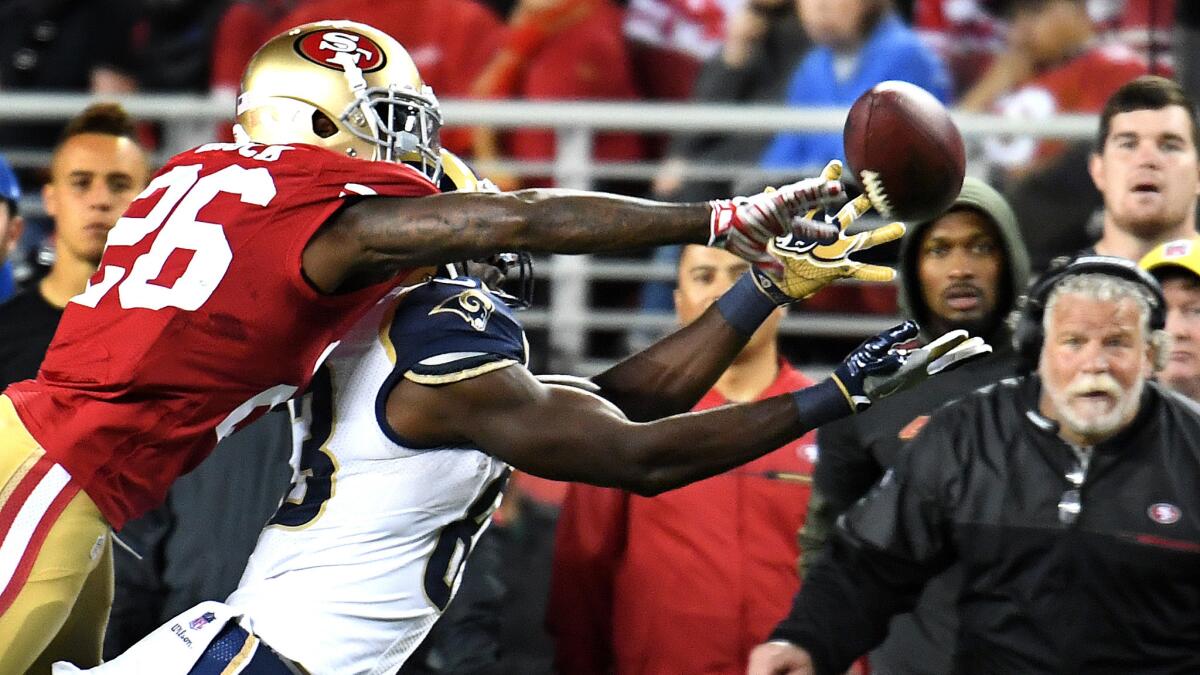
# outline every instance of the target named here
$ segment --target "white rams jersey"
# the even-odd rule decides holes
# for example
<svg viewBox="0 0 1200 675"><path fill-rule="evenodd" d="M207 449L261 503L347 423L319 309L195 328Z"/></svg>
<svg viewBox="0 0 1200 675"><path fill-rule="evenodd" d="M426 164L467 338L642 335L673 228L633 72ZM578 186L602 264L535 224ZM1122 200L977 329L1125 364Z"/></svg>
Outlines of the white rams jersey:
<svg viewBox="0 0 1200 675"><path fill-rule="evenodd" d="M386 398L400 377L434 385L462 380L527 360L524 334L508 307L474 279L433 280L383 301L339 343L316 375L310 392L294 405L296 450L292 465L297 473L289 496L261 534L239 587L226 602L247 616L243 623L275 650L315 675L393 672L418 646L456 592L467 556L498 505L508 473L507 464L476 449L456 447L418 448L393 434L384 417Z"/></svg>

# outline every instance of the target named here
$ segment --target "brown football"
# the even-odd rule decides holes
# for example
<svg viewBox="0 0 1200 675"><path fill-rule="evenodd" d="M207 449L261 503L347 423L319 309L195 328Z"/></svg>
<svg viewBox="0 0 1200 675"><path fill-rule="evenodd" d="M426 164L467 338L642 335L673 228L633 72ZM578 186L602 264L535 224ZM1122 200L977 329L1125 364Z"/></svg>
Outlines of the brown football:
<svg viewBox="0 0 1200 675"><path fill-rule="evenodd" d="M937 216L952 204L961 190L965 171L965 149L961 135L945 107L930 93L915 84L899 81L885 81L875 86L857 99L849 111L843 133L844 150L848 165L877 209L885 218L910 222L922 222Z"/></svg>

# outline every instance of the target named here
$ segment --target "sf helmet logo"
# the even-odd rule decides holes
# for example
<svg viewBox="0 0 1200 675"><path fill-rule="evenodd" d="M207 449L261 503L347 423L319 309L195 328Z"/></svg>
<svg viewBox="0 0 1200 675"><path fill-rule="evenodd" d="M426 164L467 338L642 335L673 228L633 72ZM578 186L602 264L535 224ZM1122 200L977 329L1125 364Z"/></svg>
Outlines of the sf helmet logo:
<svg viewBox="0 0 1200 675"><path fill-rule="evenodd" d="M342 71L339 55L345 54L364 72L373 72L385 66L386 58L382 49L368 37L347 31L320 30L302 35L295 43L295 50L307 60L322 66Z"/></svg>

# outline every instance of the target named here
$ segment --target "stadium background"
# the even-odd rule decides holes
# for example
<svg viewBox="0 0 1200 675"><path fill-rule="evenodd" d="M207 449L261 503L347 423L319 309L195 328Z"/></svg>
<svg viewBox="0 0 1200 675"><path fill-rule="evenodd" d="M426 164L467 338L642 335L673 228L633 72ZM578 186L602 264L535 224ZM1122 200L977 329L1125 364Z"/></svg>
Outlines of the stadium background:
<svg viewBox="0 0 1200 675"><path fill-rule="evenodd" d="M494 167L515 177L550 177L557 187L610 188L644 196L661 159L652 149L639 161L595 161L591 157L597 134L608 131L633 131L651 139L681 133L761 134L782 131L838 131L844 120L845 108L799 108L780 105L708 104L664 99L616 102L488 101L452 96L441 100L449 126L485 125L503 132L541 128L553 129L556 142L553 155L537 162L501 156ZM130 13L133 28L124 47L132 86L128 93L100 95L118 101L145 124L159 162L182 149L217 138L231 121L232 93L214 81L213 65L195 55L205 49L217 50L218 22L253 7L304 6L306 2L202 2L194 0L124 0L112 3L50 2L37 11L71 13L107 5L106 13ZM642 310L638 291L643 282L673 280L673 264L653 261L648 251L631 251L627 255L540 258L536 261L537 289L535 306L523 315L537 354L536 369L591 374L674 324L669 309ZM0 150L19 171L25 192L21 211L34 219L21 243L18 264L36 263L48 235L37 189L49 156L48 146L30 147L21 130L36 123L53 129L97 98L82 90L29 88L12 77L0 83L0 130ZM817 309L795 308L783 325L785 355L817 374L859 340L894 322L894 295L867 313L849 303L818 303ZM1035 121L989 114L954 113L968 144L968 174L986 176L990 168L980 152L984 138L1003 133L1086 141L1095 133L1093 115L1057 115ZM19 72L28 41L54 29L52 22L20 15L21 33L13 19L39 3L11 0L1 2L0 56L6 63L1 72ZM699 163L688 168L690 177L732 179L737 184L767 184L796 177L796 171L762 169L752 163ZM44 41L47 53L72 49L65 20L60 33ZM894 3L910 22L921 10L921 0ZM722 8L732 17L740 1L690 3ZM490 2L498 16L513 9L518 2ZM1173 3L1149 0L1150 9L1169 14ZM162 67L150 68L138 59L162 60ZM171 87L171 66L178 71L180 86ZM874 258L887 261L893 249L875 253ZM646 3L635 1L623 9L631 13ZM76 36L90 47L95 38ZM950 9L964 3L951 1L942 3ZM1173 25L1175 17L1159 18Z"/></svg>
<svg viewBox="0 0 1200 675"><path fill-rule="evenodd" d="M25 274L36 274L53 250L39 194L56 129L98 98L120 101L142 124L158 165L177 152L201 143L226 138L234 105L228 77L221 81L214 65L223 54L219 36L222 20L232 25L235 41L258 44L263 26L239 25L237 17L261 10L276 16L321 0L0 0L0 152L18 169L24 191L20 211L32 220L14 260ZM552 129L554 140L552 153L535 161L503 153L491 167L501 174L569 188L605 188L645 197L661 165L665 137L675 134L707 132L747 137L784 131L841 131L845 107L812 108L773 104L701 103L645 90L629 101L484 99L468 97L468 87L448 87L426 72L440 99L449 127L488 127L504 134L535 129ZM640 297L645 283L673 283L675 267L646 250L617 255L538 257L535 263L537 282L534 306L521 315L531 338L534 371L592 375L675 325L670 308L644 309ZM781 330L783 355L816 380L857 342L897 322L894 290L877 295L870 307L858 305L847 281L840 296L824 290L824 300L793 307ZM1094 114L1055 114L1034 120L993 113L953 112L967 142L969 174L987 178L995 174L984 150L987 139L1005 135L1088 143L1095 135ZM1175 75L1196 95L1196 26L1200 24L1200 3L1183 0L1129 0L1127 4L1147 8L1170 50L1153 53L1158 59L1174 58ZM690 178L727 180L737 185L762 186L799 177L794 169L765 170L755 162L710 162L690 165ZM595 160L593 151L603 133L632 131L647 140L648 151L637 161ZM54 68L90 70L89 65L103 62L124 79L96 86L95 77L60 78L52 88L25 76L38 71L38 57L54 60ZM893 3L905 19L920 28L922 7L953 11L1000 4L981 0L901 0ZM628 0L610 3L620 12L656 4L718 10L734 15L747 0ZM375 0L381 12L420 5L442 7L443 0ZM547 558L531 562L525 581L538 593L537 580L549 575ZM1119 13L1127 3L1117 0L1088 0L1089 9L1101 14ZM519 3L515 0L479 2L500 21ZM540 607L519 607L514 615L526 627L540 623ZM868 260L887 263L896 255L894 247L872 252ZM1062 203L1095 199L1085 192L1062 191ZM1139 41L1137 34L1116 33L1117 40ZM936 31L926 28L921 36L936 43ZM867 217L862 227L880 224Z"/></svg>

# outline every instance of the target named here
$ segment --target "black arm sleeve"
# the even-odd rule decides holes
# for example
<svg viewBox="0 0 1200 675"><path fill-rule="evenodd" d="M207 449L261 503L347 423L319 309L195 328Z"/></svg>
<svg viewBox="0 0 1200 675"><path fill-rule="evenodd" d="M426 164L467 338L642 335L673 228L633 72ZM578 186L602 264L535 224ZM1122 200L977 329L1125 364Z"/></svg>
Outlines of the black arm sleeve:
<svg viewBox="0 0 1200 675"><path fill-rule="evenodd" d="M891 616L911 608L927 580L948 566L954 557L950 543L950 479L959 472L952 432L932 422L906 449L895 471L885 475L873 492L840 519L827 556L812 568L786 619L778 625L770 638L794 642L809 652L819 673L841 673L856 659L883 640Z"/></svg>
<svg viewBox="0 0 1200 675"><path fill-rule="evenodd" d="M1200 4L1193 2L1178 2L1176 5L1176 19L1177 25L1193 30L1200 28Z"/></svg>
<svg viewBox="0 0 1200 675"><path fill-rule="evenodd" d="M826 556L820 558L809 572L788 616L774 629L771 640L785 640L803 647L811 656L818 675L844 673L855 660L883 641L891 616L912 608L927 575L921 567L877 552L853 547L840 532L834 538Z"/></svg>

